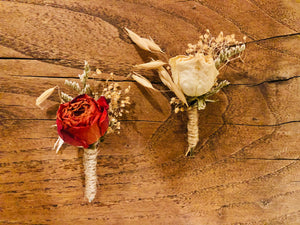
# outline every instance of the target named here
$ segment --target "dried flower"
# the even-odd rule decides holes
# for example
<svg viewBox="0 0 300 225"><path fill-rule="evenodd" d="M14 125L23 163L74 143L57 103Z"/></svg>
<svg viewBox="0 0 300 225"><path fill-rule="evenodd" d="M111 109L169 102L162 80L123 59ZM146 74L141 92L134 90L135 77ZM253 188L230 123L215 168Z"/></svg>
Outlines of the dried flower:
<svg viewBox="0 0 300 225"><path fill-rule="evenodd" d="M69 95L61 91L60 93L61 101L62 102L68 102L72 100L74 98Z"/></svg>
<svg viewBox="0 0 300 225"><path fill-rule="evenodd" d="M78 83L73 81L65 80L65 85L66 85L70 87L79 93L81 92L81 89Z"/></svg>
<svg viewBox="0 0 300 225"><path fill-rule="evenodd" d="M96 72L98 75L102 74L101 70L97 69L96 68Z"/></svg>
<svg viewBox="0 0 300 225"><path fill-rule="evenodd" d="M208 92L212 88L215 83L217 76L219 73L215 66L215 64L211 56L205 56L201 53L194 55L186 56L177 56L170 59L169 63L171 67L172 75L175 84L181 88L185 95L190 96L200 96Z"/></svg>
<svg viewBox="0 0 300 225"><path fill-rule="evenodd" d="M109 108L109 113L110 123L109 128L107 132L107 134L115 132L115 131L120 129L120 121L118 121L119 116L120 118L125 113L129 113L129 111L124 109L128 107L129 104L130 106L130 97L126 96L130 91L130 86L127 87L124 91L125 92L122 91L120 85L117 83L111 83L109 79L108 78L105 83L102 94L105 97L110 101ZM112 72L110 75L112 80L113 80L114 75Z"/></svg>

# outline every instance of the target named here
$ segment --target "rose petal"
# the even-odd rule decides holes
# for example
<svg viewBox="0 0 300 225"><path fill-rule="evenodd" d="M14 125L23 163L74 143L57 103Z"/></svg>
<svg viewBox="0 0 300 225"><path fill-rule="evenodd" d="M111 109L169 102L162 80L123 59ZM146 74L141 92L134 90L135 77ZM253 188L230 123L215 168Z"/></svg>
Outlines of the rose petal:
<svg viewBox="0 0 300 225"><path fill-rule="evenodd" d="M100 119L99 120L99 127L101 136L103 136L106 132L108 128L109 124L109 120L108 116L107 111L103 111L103 112Z"/></svg>
<svg viewBox="0 0 300 225"><path fill-rule="evenodd" d="M105 97L103 96L101 96L97 101L98 105L106 110L110 109L109 108L109 106Z"/></svg>
<svg viewBox="0 0 300 225"><path fill-rule="evenodd" d="M67 143L77 146L82 146L86 148L90 145L94 143L102 136L103 136L108 128L109 121L107 112L108 106L106 100L103 96L97 101L85 94L75 97L71 102L61 104L57 113L57 128L59 136Z"/></svg>
<svg viewBox="0 0 300 225"><path fill-rule="evenodd" d="M219 73L215 66L214 59L210 56L206 56L202 54L198 54L194 56L177 56L169 60L169 65L170 63L173 78L174 82L178 85L187 96L200 96L208 92L213 86Z"/></svg>
<svg viewBox="0 0 300 225"><path fill-rule="evenodd" d="M59 129L59 124L58 127L58 133L59 135L64 141L65 142L71 145L76 146L82 146L86 148L89 146L86 141L83 140L73 135L65 130L61 129Z"/></svg>
<svg viewBox="0 0 300 225"><path fill-rule="evenodd" d="M87 146L94 143L101 137L100 132L100 130L96 119L95 123L88 127L73 127L66 131L69 133L73 134L73 138L76 140L81 140L81 142L86 144Z"/></svg>

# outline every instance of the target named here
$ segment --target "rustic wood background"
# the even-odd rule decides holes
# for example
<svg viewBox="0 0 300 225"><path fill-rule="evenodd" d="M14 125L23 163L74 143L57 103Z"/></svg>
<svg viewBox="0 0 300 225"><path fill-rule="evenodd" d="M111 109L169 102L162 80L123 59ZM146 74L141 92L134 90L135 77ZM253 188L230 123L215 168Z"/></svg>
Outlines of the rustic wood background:
<svg viewBox="0 0 300 225"><path fill-rule="evenodd" d="M211 1L165 0L91 0L87 1L71 0L5 0L0 2L0 194L0 224L300 224L299 124L300 76L300 4L295 0L215 0ZM233 63L223 70L220 79L227 79L232 83L216 96L220 100L199 113L200 141L193 157L184 157L186 146L186 117L184 113L174 114L168 103L172 93L154 93L141 87L127 77L132 65L148 61L151 55L136 48L124 31L125 26L144 37L150 36L171 56L183 54L188 43L195 43L199 35L207 28L216 36L221 30L226 34L234 33L240 41L245 34L248 40L244 62ZM98 159L98 193L94 201L89 205L83 197L84 183L82 160L82 152L71 146L65 146L62 154L57 154L51 149L58 136L53 127L58 98L54 95L47 103L48 108L42 111L35 106L35 99L45 90L57 84L63 86L65 78L74 79L82 72L84 60L88 61L93 68L98 68L104 72L98 80L105 79L111 71L125 88L129 84L133 87L130 95L133 102L130 115L123 119L121 135L113 134L103 142ZM144 74L159 87L163 88L156 75L150 72Z"/></svg>

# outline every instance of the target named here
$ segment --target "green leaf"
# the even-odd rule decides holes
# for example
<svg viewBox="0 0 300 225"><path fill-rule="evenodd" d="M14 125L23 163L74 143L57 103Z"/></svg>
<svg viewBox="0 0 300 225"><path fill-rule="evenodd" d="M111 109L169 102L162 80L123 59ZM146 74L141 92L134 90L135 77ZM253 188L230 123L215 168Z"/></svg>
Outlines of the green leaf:
<svg viewBox="0 0 300 225"><path fill-rule="evenodd" d="M208 92L205 94L205 98L215 94L219 92L222 88L230 84L229 83L227 80L225 80L221 81L221 82L217 84L217 86L213 88Z"/></svg>
<svg viewBox="0 0 300 225"><path fill-rule="evenodd" d="M206 106L206 103L204 98L200 99L198 99L198 110L204 110Z"/></svg>

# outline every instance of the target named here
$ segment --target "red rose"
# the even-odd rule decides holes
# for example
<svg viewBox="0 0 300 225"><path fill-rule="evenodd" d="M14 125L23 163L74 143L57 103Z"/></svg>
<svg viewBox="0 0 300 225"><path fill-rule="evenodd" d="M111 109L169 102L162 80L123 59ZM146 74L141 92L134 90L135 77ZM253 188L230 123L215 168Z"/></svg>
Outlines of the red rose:
<svg viewBox="0 0 300 225"><path fill-rule="evenodd" d="M71 101L65 104L61 104L57 112L57 119L56 121L58 133L59 135L65 142L75 146L82 146L85 148L94 143L101 137L104 135L108 128L109 122L107 110L108 110L108 105L104 96L97 101L85 94L82 95L78 96Z"/></svg>

